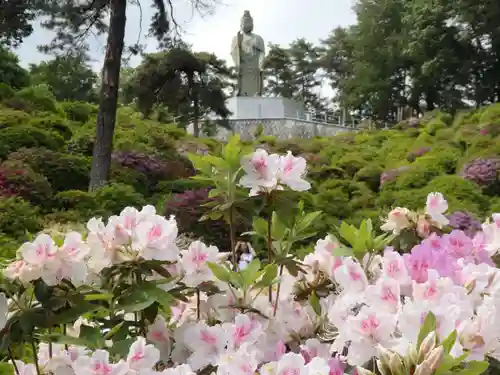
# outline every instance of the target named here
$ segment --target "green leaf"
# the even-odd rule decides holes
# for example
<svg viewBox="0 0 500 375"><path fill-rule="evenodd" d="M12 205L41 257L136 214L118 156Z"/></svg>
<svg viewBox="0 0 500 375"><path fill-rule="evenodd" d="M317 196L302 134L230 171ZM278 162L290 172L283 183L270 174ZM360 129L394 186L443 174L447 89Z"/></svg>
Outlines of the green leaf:
<svg viewBox="0 0 500 375"><path fill-rule="evenodd" d="M470 375L478 375L483 373L488 369L489 365L490 364L486 361L467 361L466 365L464 370L460 371L460 373Z"/></svg>
<svg viewBox="0 0 500 375"><path fill-rule="evenodd" d="M457 337L457 333L455 329L447 338L440 343L440 345L442 345L446 354L449 354L454 345L455 345Z"/></svg>
<svg viewBox="0 0 500 375"><path fill-rule="evenodd" d="M203 156L204 160L205 160L220 170L224 170L228 168L228 164L223 158L217 157L209 154Z"/></svg>
<svg viewBox="0 0 500 375"><path fill-rule="evenodd" d="M110 330L105 334L104 339L104 340L108 340L112 338L121 328L124 325L125 321L122 321L116 325Z"/></svg>
<svg viewBox="0 0 500 375"><path fill-rule="evenodd" d="M278 216L277 212L273 212L272 217L272 226L271 230L272 236L274 239L281 240L285 235L287 231L287 228ZM266 229L266 234L267 232L267 227Z"/></svg>
<svg viewBox="0 0 500 375"><path fill-rule="evenodd" d="M431 312L429 311L426 316L424 323L420 329L419 333L416 347L419 348L422 342L429 333L436 330L436 319L435 315Z"/></svg>
<svg viewBox="0 0 500 375"><path fill-rule="evenodd" d="M126 357L126 356L129 351L131 346L134 342L137 339L133 338L127 338L123 340L115 341L113 344L108 350L111 355L116 356L120 358Z"/></svg>
<svg viewBox="0 0 500 375"><path fill-rule="evenodd" d="M264 219L260 217L255 217L253 221L253 228L256 233L261 236L265 238L267 237L268 229L268 222Z"/></svg>
<svg viewBox="0 0 500 375"><path fill-rule="evenodd" d="M84 338L77 338L69 336L56 334L49 335L43 336L42 335L42 339L64 345L73 345L77 346L86 347L92 350L99 349L101 347L95 346L94 342L87 340Z"/></svg>
<svg viewBox="0 0 500 375"><path fill-rule="evenodd" d="M247 266L247 267L240 272L241 276L243 280L243 284L248 287L252 285L260 275L259 273L261 266L260 260L258 258L254 258Z"/></svg>
<svg viewBox="0 0 500 375"><path fill-rule="evenodd" d="M298 220L298 222L295 229L297 233L300 233L305 230L312 226L317 219L319 219L323 212L319 211L315 211L307 214Z"/></svg>
<svg viewBox="0 0 500 375"><path fill-rule="evenodd" d="M104 301L102 300L108 301L114 298L113 294L109 293L95 293L91 294L86 294L83 298L87 301Z"/></svg>
<svg viewBox="0 0 500 375"><path fill-rule="evenodd" d="M149 298L153 299L153 302L158 302L162 306L170 307L174 303L174 299L172 295L163 289L159 287L154 283L142 283L140 286Z"/></svg>
<svg viewBox="0 0 500 375"><path fill-rule="evenodd" d="M253 289L258 289L267 287L271 285L275 282L276 279L278 274L278 266L275 264L269 264L265 266L263 274L261 278L253 287Z"/></svg>
<svg viewBox="0 0 500 375"><path fill-rule="evenodd" d="M231 281L231 271L230 271L224 267L215 263L209 262L207 264L210 269L216 278L223 282L230 283Z"/></svg>
<svg viewBox="0 0 500 375"><path fill-rule="evenodd" d="M319 298L315 291L313 291L310 295L309 300L310 304L314 311L318 316L321 316L321 307Z"/></svg>
<svg viewBox="0 0 500 375"><path fill-rule="evenodd" d="M104 338L102 334L101 329L98 327L92 327L84 325L83 324L80 328L80 333L79 338L82 339L86 340L88 342L93 344L92 347L101 347L104 343Z"/></svg>
<svg viewBox="0 0 500 375"><path fill-rule="evenodd" d="M199 170L203 174L207 176L210 176L212 167L210 163L203 156L192 153L189 153L188 156L189 159L195 168L195 169Z"/></svg>
<svg viewBox="0 0 500 375"><path fill-rule="evenodd" d="M212 220L217 220L221 218L224 214L223 212L217 211L213 211L205 214L199 219L200 223L201 221Z"/></svg>
<svg viewBox="0 0 500 375"><path fill-rule="evenodd" d="M228 161L231 166L239 166L241 157L242 147L239 135L236 134L231 137L229 141L225 146L222 153L224 159Z"/></svg>
<svg viewBox="0 0 500 375"><path fill-rule="evenodd" d="M332 250L332 255L341 257L344 256L353 256L353 254L354 254L352 249L348 247L337 247Z"/></svg>
<svg viewBox="0 0 500 375"><path fill-rule="evenodd" d="M357 238L357 231L355 227L346 223L347 222L342 222L340 227L339 230L340 235L352 246L354 246L356 242Z"/></svg>

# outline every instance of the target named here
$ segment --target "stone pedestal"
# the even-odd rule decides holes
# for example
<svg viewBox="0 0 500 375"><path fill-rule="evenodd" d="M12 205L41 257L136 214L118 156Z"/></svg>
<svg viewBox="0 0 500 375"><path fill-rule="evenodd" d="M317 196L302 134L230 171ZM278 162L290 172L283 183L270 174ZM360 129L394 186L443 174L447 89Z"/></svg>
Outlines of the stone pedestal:
<svg viewBox="0 0 500 375"><path fill-rule="evenodd" d="M269 120L290 118L297 119L305 119L306 115L304 106L297 102L291 99L275 97L232 97L227 100L227 107L232 113L228 120Z"/></svg>
<svg viewBox="0 0 500 375"><path fill-rule="evenodd" d="M217 133L214 138L220 140L226 140L233 134L239 134L242 139L247 140L252 140L258 129L261 127L264 136L273 136L281 140L297 138L311 138L319 136L327 137L332 136L340 132L351 131L356 130L339 124L333 124L325 122L318 122L313 120L311 114L307 113L303 105L291 99L275 97L232 97L227 100L227 108L233 113L228 117L228 122L232 130L228 130L221 127L217 127ZM192 125L190 125L187 130L191 135L193 132Z"/></svg>

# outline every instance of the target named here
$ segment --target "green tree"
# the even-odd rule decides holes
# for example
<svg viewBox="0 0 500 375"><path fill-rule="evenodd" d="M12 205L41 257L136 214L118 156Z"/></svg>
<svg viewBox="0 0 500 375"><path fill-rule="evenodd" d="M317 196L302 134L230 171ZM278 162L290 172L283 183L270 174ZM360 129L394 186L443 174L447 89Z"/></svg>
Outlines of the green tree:
<svg viewBox="0 0 500 375"><path fill-rule="evenodd" d="M348 28L339 27L333 30L328 37L321 41L319 48L319 52L320 56L319 60L320 66L325 71L325 75L329 82L335 94L334 100L340 101L343 93L347 90L348 84L353 75L355 40L355 29L353 25L352 27Z"/></svg>
<svg viewBox="0 0 500 375"><path fill-rule="evenodd" d="M29 36L33 31L32 23L38 14L40 7L44 4L43 0L0 0L0 45L2 44L15 47L21 43L23 39Z"/></svg>
<svg viewBox="0 0 500 375"><path fill-rule="evenodd" d="M46 84L50 86L57 100L89 101L93 102L97 100L96 94L94 89L98 78L96 74L89 65L89 58L85 53L79 52L58 56L51 60L42 62L38 65L32 64L30 67L31 78L33 84Z"/></svg>
<svg viewBox="0 0 500 375"><path fill-rule="evenodd" d="M128 83L126 89L130 96L135 98L138 108L145 117L149 117L156 107L167 108L171 115L184 125L193 122L195 136L199 135L199 119L212 112L222 118L226 118L229 114L225 104L226 96L224 91L231 87L234 78L231 70L227 68L225 62L212 54L203 52L195 53L184 47L177 47L168 51L145 55L144 60L136 70L134 77Z"/></svg>
<svg viewBox="0 0 500 375"><path fill-rule="evenodd" d="M0 46L0 83L3 83L15 89L20 89L29 85L30 81L29 73L23 68L19 64L19 59L14 53L10 52L7 48Z"/></svg>
<svg viewBox="0 0 500 375"><path fill-rule="evenodd" d="M57 36L44 50L61 50L73 49L79 46L90 31L96 34L107 34L106 50L103 64L99 104L99 112L97 117L96 132L90 177L89 191L94 190L106 184L109 179L119 88L121 64L125 41L124 41L128 0L49 0L43 12L49 18L43 23L45 27L55 31ZM149 6L154 7L155 11L150 24L150 32L159 42L166 43L170 41L169 35L178 31L178 25L175 20L172 2L163 0L138 0L129 3L143 8ZM212 0L190 0L193 7L199 10L210 10L214 4ZM131 50L137 52L140 46L134 45Z"/></svg>
<svg viewBox="0 0 500 375"><path fill-rule="evenodd" d="M321 105L317 91L321 84L318 70L320 66L318 47L314 46L313 43L306 41L303 37L292 42L289 47L288 51L293 67L294 75L293 79L294 93L294 98L300 102L304 103L308 109L319 109Z"/></svg>
<svg viewBox="0 0 500 375"><path fill-rule="evenodd" d="M294 81L295 77L293 67L293 63L289 51L275 44L269 44L268 49L268 53L265 59L264 68L265 85L264 92L269 95L287 98L293 98L295 94L295 90Z"/></svg>

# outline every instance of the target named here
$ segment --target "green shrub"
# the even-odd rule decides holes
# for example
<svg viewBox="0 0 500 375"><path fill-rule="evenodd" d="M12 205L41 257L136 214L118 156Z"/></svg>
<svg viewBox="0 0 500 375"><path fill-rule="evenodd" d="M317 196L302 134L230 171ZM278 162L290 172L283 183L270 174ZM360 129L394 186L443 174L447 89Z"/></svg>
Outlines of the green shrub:
<svg viewBox="0 0 500 375"><path fill-rule="evenodd" d="M18 126L28 124L31 117L28 113L22 111L5 108L0 107L0 129L13 126Z"/></svg>
<svg viewBox="0 0 500 375"><path fill-rule="evenodd" d="M50 115L52 116L36 117L29 121L29 125L35 127L43 129L52 131L60 135L63 139L68 140L71 138L73 133L68 125L66 120L60 117L55 115Z"/></svg>
<svg viewBox="0 0 500 375"><path fill-rule="evenodd" d="M144 198L140 193L136 192L132 186L117 183L113 183L103 187L95 192L94 195L95 202L99 210L103 214L112 215L117 214L122 211L126 206L131 206L139 208L147 204Z"/></svg>
<svg viewBox="0 0 500 375"><path fill-rule="evenodd" d="M8 85L4 83L0 83L0 101L1 101L12 98L15 94L15 91Z"/></svg>
<svg viewBox="0 0 500 375"><path fill-rule="evenodd" d="M58 222L83 222L88 220L93 217L105 214L105 211L100 211L101 209L96 202L94 194L78 190L68 190L57 194L55 198L56 204L58 211L54 212L48 219Z"/></svg>
<svg viewBox="0 0 500 375"><path fill-rule="evenodd" d="M316 196L314 197L315 201L315 206L327 214L338 218L343 219L349 216L355 211L359 209L371 207L374 199L374 193L364 183L360 182L345 180L327 180L318 187Z"/></svg>
<svg viewBox="0 0 500 375"><path fill-rule="evenodd" d="M357 180L365 183L372 191L377 192L380 186L380 177L383 171L383 170L379 165L375 165L371 164L366 166L362 168L356 173L355 178Z"/></svg>
<svg viewBox="0 0 500 375"><path fill-rule="evenodd" d="M199 189L207 187L206 184L201 181L197 180L185 179L178 179L180 180L168 181L160 181L156 187L156 192L161 193L167 194L172 193L183 193L184 191L191 190Z"/></svg>
<svg viewBox="0 0 500 375"><path fill-rule="evenodd" d="M21 90L16 93L15 97L23 100L32 104L35 109L42 111L52 112L57 113L56 99L49 86L42 84L21 89Z"/></svg>
<svg viewBox="0 0 500 375"><path fill-rule="evenodd" d="M17 239L1 234L0 235L0 259L4 260L9 259L14 259L17 251L23 242ZM0 374L4 374L2 367L0 367ZM8 372L4 373L7 374Z"/></svg>
<svg viewBox="0 0 500 375"><path fill-rule="evenodd" d="M32 103L21 98L15 96L10 98L3 100L1 104L6 107L15 110L23 111L27 113L32 113L35 109L35 108Z"/></svg>
<svg viewBox="0 0 500 375"><path fill-rule="evenodd" d="M453 175L443 175L432 180L425 189L426 193L435 192L441 192L448 201L450 208L449 212L458 211L467 211L477 215L478 217L482 217L489 207L489 198L483 195L480 187L471 181L465 180L459 176Z"/></svg>
<svg viewBox="0 0 500 375"><path fill-rule="evenodd" d="M367 165L367 161L358 154L348 154L339 159L335 166L345 171L346 175L350 177L354 177L356 173L360 170L366 165Z"/></svg>
<svg viewBox="0 0 500 375"><path fill-rule="evenodd" d="M441 118L437 118L430 120L427 124L425 129L428 134L432 135L436 135L437 131L448 128L447 127L447 123L443 122Z"/></svg>
<svg viewBox="0 0 500 375"><path fill-rule="evenodd" d="M113 161L111 166L110 177L110 182L115 183L123 184L132 186L137 192L145 196L151 195L152 191L150 184L146 175L140 171L125 167L121 166L120 164Z"/></svg>
<svg viewBox="0 0 500 375"><path fill-rule="evenodd" d="M458 149L449 146L444 148L435 149L423 156L417 159L414 165L423 168L427 168L441 171L447 174L452 174L456 172L457 168L458 161L461 155Z"/></svg>
<svg viewBox="0 0 500 375"><path fill-rule="evenodd" d="M0 159L5 158L8 154L21 148L35 148L42 147L56 151L61 149L64 144L63 138L57 134L49 131L29 126L21 126L17 127L12 127L0 129Z"/></svg>
<svg viewBox="0 0 500 375"><path fill-rule="evenodd" d="M170 138L177 140L184 138L187 135L186 130L175 125L163 125L161 129L162 129L162 132Z"/></svg>
<svg viewBox="0 0 500 375"><path fill-rule="evenodd" d="M423 189L399 190L392 190L382 189L376 200L375 204L380 210L387 211L395 207L405 207L414 210L418 210L422 208L425 204L427 194L425 190Z"/></svg>
<svg viewBox="0 0 500 375"><path fill-rule="evenodd" d="M4 198L0 197L0 233L1 233L14 239L23 240L27 240L27 233L34 234L38 232L42 229L43 225L42 221L39 216L39 212L37 208L32 206L21 198L13 197Z"/></svg>
<svg viewBox="0 0 500 375"><path fill-rule="evenodd" d="M46 207L50 204L52 197L52 190L49 182L44 176L35 172L30 166L19 160L8 160L0 164L0 180L3 180L0 184L0 195L2 195L2 190L8 194L18 196L35 205Z"/></svg>
<svg viewBox="0 0 500 375"><path fill-rule="evenodd" d="M483 215L485 216L489 216L493 213L500 213L500 197L496 197L491 199L490 206L487 215Z"/></svg>
<svg viewBox="0 0 500 375"><path fill-rule="evenodd" d="M432 168L412 166L411 168L403 172L394 178L393 180L389 181L383 185L383 189L387 190L390 189L400 190L415 189L421 188L425 186L434 178L440 174L439 170L436 168Z"/></svg>
<svg viewBox="0 0 500 375"><path fill-rule="evenodd" d="M86 156L92 156L95 138L95 134L87 131L82 131L72 137L67 144L67 151L72 154L78 154Z"/></svg>
<svg viewBox="0 0 500 375"><path fill-rule="evenodd" d="M441 129L437 130L436 135L436 140L441 141L441 140L445 141L449 141L453 139L455 135L455 130L450 128L443 128L445 129Z"/></svg>
<svg viewBox="0 0 500 375"><path fill-rule="evenodd" d="M18 160L30 165L35 171L44 175L48 180L55 191L72 190L85 190L88 188L90 168L90 159L86 157L66 154L42 148L23 148L9 155L9 160Z"/></svg>
<svg viewBox="0 0 500 375"><path fill-rule="evenodd" d="M369 219L371 220L374 228L379 228L382 224L381 218L387 216L387 212L383 210L373 209L363 209L365 210L360 210L353 213L346 221L348 223L359 227L364 220Z"/></svg>
<svg viewBox="0 0 500 375"><path fill-rule="evenodd" d="M62 107L68 119L77 122L82 123L86 123L90 119L92 114L97 110L91 105L87 103L83 102L63 102Z"/></svg>
<svg viewBox="0 0 500 375"><path fill-rule="evenodd" d="M260 143L267 144L273 146L276 144L277 140L278 139L274 136L263 136L265 135L258 137L257 142Z"/></svg>
<svg viewBox="0 0 500 375"><path fill-rule="evenodd" d="M325 165L318 168L313 168L308 172L307 177L310 180L314 181L313 188L314 189L316 185L326 180L333 179L343 179L345 176L345 172L341 169L337 167Z"/></svg>

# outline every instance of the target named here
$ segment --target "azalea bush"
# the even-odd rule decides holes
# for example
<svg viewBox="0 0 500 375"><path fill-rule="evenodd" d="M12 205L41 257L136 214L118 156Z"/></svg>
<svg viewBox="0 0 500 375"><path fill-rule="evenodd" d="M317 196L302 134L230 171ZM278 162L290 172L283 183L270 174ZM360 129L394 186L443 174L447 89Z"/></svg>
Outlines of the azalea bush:
<svg viewBox="0 0 500 375"><path fill-rule="evenodd" d="M289 153L281 155L249 150L234 137L219 155L190 155L198 174L195 178L210 183L212 201L203 220L225 220L229 228L229 246L221 249L197 240L181 245L176 218L159 216L152 206L129 207L107 220L93 218L87 222L85 233L42 234L21 246L15 259L4 265L0 301L0 349L17 375L177 375L207 374L228 375L331 375L354 374L411 375L480 374L488 369L490 359L500 359L500 272L491 259L500 250L500 214L495 214L474 235L449 226L446 199L439 192L429 194L421 212L394 207L378 231L369 220L363 220L358 227L343 223L334 232L318 239L313 251L301 259L294 255L305 239L316 237L317 224L324 219L320 211L310 211L301 194L312 187L305 178L306 161ZM254 242L258 256L246 262L236 262L236 237L245 235ZM236 221L247 214L253 229L245 234L237 233ZM409 251L403 255L397 252L404 247Z"/></svg>

